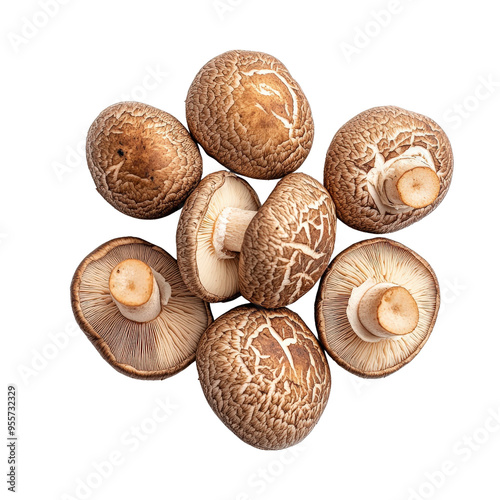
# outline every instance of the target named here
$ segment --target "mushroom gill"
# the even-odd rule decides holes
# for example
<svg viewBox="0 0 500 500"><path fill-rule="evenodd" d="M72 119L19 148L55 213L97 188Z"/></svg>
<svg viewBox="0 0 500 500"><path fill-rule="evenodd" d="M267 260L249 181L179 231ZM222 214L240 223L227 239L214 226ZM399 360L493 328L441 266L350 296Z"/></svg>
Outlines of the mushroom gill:
<svg viewBox="0 0 500 500"><path fill-rule="evenodd" d="M192 295L183 282L175 259L159 248L135 238L123 238L117 240L113 240L96 251L84 260L75 274L72 286L74 311L82 329L100 352L113 366L129 375L141 378L164 378L175 373L193 361L199 338L212 319L207 304L200 299ZM165 281L160 288L163 292L166 282L170 288L170 297L162 297L161 309L158 315L152 320L141 322L131 320L124 316L115 302L109 288L109 279L114 268L128 259L135 259L146 264Z"/></svg>
<svg viewBox="0 0 500 500"><path fill-rule="evenodd" d="M436 277L428 264L416 254L402 245L380 238L355 244L336 257L325 274L319 291L316 307L316 316L321 339L326 349L339 364L359 375L366 376L382 376L396 370L415 356L428 338L435 321L439 305L439 290ZM371 286L378 284L394 284L408 292L418 307L418 322L413 330L403 335L395 335L370 339L365 338L356 331L359 327L348 315L350 298L367 283Z"/></svg>
<svg viewBox="0 0 500 500"><path fill-rule="evenodd" d="M237 215L241 213L249 214L248 223L261 205L256 193L248 183L234 174L226 171L212 173L206 176L187 200L181 214L177 231L177 252L179 268L186 285L198 296L211 302L229 301L239 295L238 271L239 253L227 250L224 246L225 237L228 221L223 224L221 222L227 212L226 208L231 207ZM245 228L239 226L239 233L244 232Z"/></svg>
<svg viewBox="0 0 500 500"><path fill-rule="evenodd" d="M221 253L214 240L216 225L223 211L228 207L255 213L259 207L247 186L235 177L227 177L222 186L213 193L204 216L200 224L196 254L199 271L199 278L202 284L210 293L221 296L230 296L239 292L238 273L239 257L238 253L221 257Z"/></svg>

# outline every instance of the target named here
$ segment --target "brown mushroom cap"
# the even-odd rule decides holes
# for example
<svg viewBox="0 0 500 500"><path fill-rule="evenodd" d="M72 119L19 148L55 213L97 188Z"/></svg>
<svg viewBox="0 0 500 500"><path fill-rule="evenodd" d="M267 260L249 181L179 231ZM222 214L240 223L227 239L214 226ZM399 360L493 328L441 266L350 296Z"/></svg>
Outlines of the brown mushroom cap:
<svg viewBox="0 0 500 500"><path fill-rule="evenodd" d="M148 105L136 102L123 102L113 105L102 111L90 127L87 138L87 162L98 191L113 207L125 214L142 219L154 219L166 216L178 209L200 180L202 172L202 160L197 146L184 126L170 114Z"/></svg>
<svg viewBox="0 0 500 500"><path fill-rule="evenodd" d="M205 177L188 199L181 214L177 234L177 248L179 267L184 280L193 293L210 302L228 301L235 298L240 292L252 303L269 308L283 307L299 299L314 285L326 268L334 248L336 223L335 208L330 196L322 185L310 176L300 173L288 174L284 179L280 180L264 205L260 209L257 196L249 185L234 174L227 172L216 172ZM224 218L227 209L235 209L244 214L239 226L238 251L224 251L222 257L218 249L219 241L219 221Z"/></svg>
<svg viewBox="0 0 500 500"><path fill-rule="evenodd" d="M357 243L340 253L332 262L322 278L316 301L316 324L321 343L332 358L340 365L349 371L362 377L375 378L386 376L396 371L409 362L417 355L429 337L435 323L440 303L439 285L435 273L427 262L412 250L397 242L383 238L376 238ZM404 288L411 294L418 308L418 322L416 328L406 335L397 335L376 341L364 340L355 332L349 319L347 311L352 292L370 280L374 283L392 283Z"/></svg>
<svg viewBox="0 0 500 500"><path fill-rule="evenodd" d="M186 101L186 114L188 126L196 140L210 156L226 167L242 175L260 179L280 178L300 167L311 149L314 132L313 120L308 102L300 87L280 61L270 55L260 52L235 50L221 54L209 61L199 72L190 87Z"/></svg>
<svg viewBox="0 0 500 500"><path fill-rule="evenodd" d="M268 308L284 307L296 301L312 288L327 267L334 249L336 225L335 207L329 194L321 184L310 176L300 173L293 173L280 180L271 194L248 227L244 237L240 258L239 271L240 288L244 297L252 303Z"/></svg>
<svg viewBox="0 0 500 500"><path fill-rule="evenodd" d="M340 128L331 142L326 159L324 173L324 183L335 203L338 217L346 224L358 230L374 233L386 233L399 230L421 219L437 207L447 193L451 181L453 168L453 156L450 143L444 131L432 120L425 116L393 106L373 108L363 112L353 118ZM437 176L424 178L432 195L433 202L421 208L409 208L399 213L382 213L370 191L369 180L379 162L386 163L406 153L411 149L419 157L418 149L427 157L419 163L423 165L430 163ZM437 187L432 183L439 181ZM410 175L408 181L413 182Z"/></svg>
<svg viewBox="0 0 500 500"><path fill-rule="evenodd" d="M206 398L213 410L226 426L245 442L260 449L282 449L298 443L308 435L319 420L327 403L331 385L330 372L325 355L317 340L298 315L285 308L271 311L252 306L242 306L231 310L220 317L207 329L200 341L196 358L200 382Z"/></svg>
<svg viewBox="0 0 500 500"><path fill-rule="evenodd" d="M163 379L177 373L194 361L198 342L205 329L213 321L209 305L197 297L193 296L183 282L175 259L162 249L138 238L126 237L114 239L102 245L88 255L77 268L71 284L71 299L73 312L80 327L105 360L117 370L131 377L143 379ZM147 264L170 285L171 294L167 304L162 306L160 314L152 321L139 323L126 318L122 315L112 298L109 288L110 274L117 265L127 259L137 259Z"/></svg>
<svg viewBox="0 0 500 500"><path fill-rule="evenodd" d="M192 292L198 296L210 302L216 302L232 300L239 295L238 273L239 259L237 255L232 259L218 259L212 241L212 237L216 221L223 209L229 206L246 210L256 211L260 206L260 202L256 193L248 183L234 174L226 171L219 171L206 176L187 200L181 214L177 231L177 253L179 268L185 282Z"/></svg>

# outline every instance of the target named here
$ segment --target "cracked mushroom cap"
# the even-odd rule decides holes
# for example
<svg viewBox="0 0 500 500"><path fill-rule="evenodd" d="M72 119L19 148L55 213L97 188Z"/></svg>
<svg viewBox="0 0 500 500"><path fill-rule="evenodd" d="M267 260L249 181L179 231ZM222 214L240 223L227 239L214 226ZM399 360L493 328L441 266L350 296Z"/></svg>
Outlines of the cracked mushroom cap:
<svg viewBox="0 0 500 500"><path fill-rule="evenodd" d="M181 214L177 234L177 251L180 270L186 284L196 295L210 302L233 300L239 293L252 303L268 308L283 307L297 300L312 288L327 267L334 247L336 223L335 208L330 196L323 186L310 176L300 173L293 173L280 180L264 205L260 207L256 194L248 184L234 174L222 171L206 176L188 199Z"/></svg>
<svg viewBox="0 0 500 500"><path fill-rule="evenodd" d="M450 142L441 127L428 117L393 106L373 108L363 112L351 119L337 132L330 145L325 162L324 183L335 203L338 217L346 224L358 230L374 233L386 233L399 230L421 219L437 207L447 193L451 181L453 168L453 156Z"/></svg>
<svg viewBox="0 0 500 500"><path fill-rule="evenodd" d="M257 448L271 450L282 449L297 444L309 434L320 418L328 401L331 383L329 366L323 351L317 340L298 315L285 308L268 310L253 306L242 306L231 310L220 317L206 330L199 344L196 359L200 382L206 398L212 409L227 427L245 442Z"/></svg>
<svg viewBox="0 0 500 500"><path fill-rule="evenodd" d="M213 321L209 305L191 293L183 282L175 259L162 249L139 238L125 237L111 240L90 253L77 268L71 284L71 304L77 323L104 359L120 372L132 377L142 379L164 379L177 373L194 361L198 342L205 329ZM137 318L141 321L130 319L138 308L140 314L150 314L146 307L152 303L145 303L143 295L150 296L155 291L158 299L158 311L153 312L154 319ZM131 273L130 262L140 266L135 271L135 275Z"/></svg>
<svg viewBox="0 0 500 500"><path fill-rule="evenodd" d="M401 244L385 238L377 238L356 243L340 253L332 262L322 278L316 301L316 323L320 341L330 356L340 365L356 375L367 378L377 378L391 374L412 360L423 347L430 335L437 317L440 301L439 286L435 273L427 262L413 251Z"/></svg>
<svg viewBox="0 0 500 500"><path fill-rule="evenodd" d="M181 214L177 231L177 253L179 268L184 281L193 293L209 302L217 302L233 300L240 294L238 278L239 254L234 254L229 258L221 258L214 244L213 236L216 223L223 210L227 207L231 207L253 212L260 208L260 202L256 193L250 185L244 180L232 173L224 171L219 171L206 176L187 200Z"/></svg>
<svg viewBox="0 0 500 500"><path fill-rule="evenodd" d="M296 301L311 289L320 278L327 267L334 249L336 230L335 206L327 190L317 181L304 173L293 173L280 180L262 207L250 223L245 234L240 256L239 273L240 288L243 296L252 303L268 308L284 307Z"/></svg>
<svg viewBox="0 0 500 500"><path fill-rule="evenodd" d="M227 168L245 176L261 179L279 178L298 169L307 156L312 146L314 127L309 103L300 87L280 61L270 55L260 52L234 50L222 54L209 61L199 72L190 87L186 101L186 114L188 126L195 139L209 155Z"/></svg>
<svg viewBox="0 0 500 500"><path fill-rule="evenodd" d="M111 205L121 212L140 219L154 219L166 216L178 209L200 180L202 172L202 160L197 146L184 126L170 114L148 105L136 102L123 102L113 105L102 111L90 127L87 138L87 162L98 191Z"/></svg>

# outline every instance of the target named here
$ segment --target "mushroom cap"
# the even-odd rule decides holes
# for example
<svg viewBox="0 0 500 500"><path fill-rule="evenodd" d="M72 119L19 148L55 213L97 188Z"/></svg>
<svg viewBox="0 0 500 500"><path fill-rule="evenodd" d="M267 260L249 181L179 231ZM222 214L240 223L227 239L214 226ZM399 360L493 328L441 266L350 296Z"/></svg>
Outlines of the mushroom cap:
<svg viewBox="0 0 500 500"><path fill-rule="evenodd" d="M187 200L181 213L177 231L177 255L180 272L188 288L199 297L210 302L230 301L239 295L238 271L239 257L237 254L233 259L218 259L212 241L213 230L218 217L223 210L229 206L246 210L256 211L260 206L260 202L256 193L247 182L234 174L226 171L219 171L208 175L203 179Z"/></svg>
<svg viewBox="0 0 500 500"><path fill-rule="evenodd" d="M450 143L445 133L437 123L423 115L393 106L385 106L370 109L359 114L342 126L333 138L327 153L324 171L324 183L335 203L339 219L349 226L362 231L374 233L387 233L399 230L421 219L437 207L448 191L452 176L453 166L453 155ZM439 193L434 202L427 206L396 214L381 214L368 190L366 178L369 171L374 167L376 151L380 152L386 161L401 155L412 146L420 146L426 149L432 157L440 185Z"/></svg>
<svg viewBox="0 0 500 500"><path fill-rule="evenodd" d="M71 300L73 312L78 324L105 360L121 373L135 378L146 379L164 379L177 373L194 361L198 342L203 332L213 319L209 305L191 293L183 282L175 259L162 249L139 238L125 237L111 240L100 246L86 257L77 268L71 283ZM168 282L171 288L171 296L157 318L145 323L138 323L123 317L111 296L108 282L110 274L117 264L128 258L140 260L148 265Z"/></svg>
<svg viewBox="0 0 500 500"><path fill-rule="evenodd" d="M218 318L205 332L198 347L196 359L200 382L206 398L213 410L226 426L245 442L260 449L282 449L298 443L309 434L319 419L328 401L331 383L329 366L323 351L317 340L298 315L285 308L270 310L248 305L235 308Z"/></svg>
<svg viewBox="0 0 500 500"><path fill-rule="evenodd" d="M113 105L102 111L90 127L87 138L87 162L98 191L111 205L121 212L140 219L154 219L166 216L178 209L200 180L202 172L202 159L197 146L184 126L170 114L148 105L136 102L122 102Z"/></svg>
<svg viewBox="0 0 500 500"><path fill-rule="evenodd" d="M260 52L234 50L222 54L209 61L199 72L190 87L186 101L186 114L188 126L195 139L209 155L227 168L245 176L261 179L279 178L299 168L307 156L312 146L314 127L309 104L302 90L283 64L273 56Z"/></svg>
<svg viewBox="0 0 500 500"><path fill-rule="evenodd" d="M336 227L335 207L329 194L319 182L304 173L293 173L280 180L273 191L251 222L246 230L240 255L239 276L241 292L246 299L255 304L268 308L283 307L296 301L312 288L328 266L334 248Z"/></svg>
<svg viewBox="0 0 500 500"><path fill-rule="evenodd" d="M415 252L401 244L385 238L375 238L354 244L336 256L323 276L319 287L315 308L317 329L320 341L330 356L340 365L356 375L367 378L379 378L393 373L412 360L422 348L429 337L435 323L440 303L439 285L435 273L427 262ZM361 339L354 331L347 316L347 306L353 290L368 280L372 280L376 283L393 283L403 287L410 292L418 307L418 325L411 333L390 339L383 339L378 342L371 342Z"/></svg>

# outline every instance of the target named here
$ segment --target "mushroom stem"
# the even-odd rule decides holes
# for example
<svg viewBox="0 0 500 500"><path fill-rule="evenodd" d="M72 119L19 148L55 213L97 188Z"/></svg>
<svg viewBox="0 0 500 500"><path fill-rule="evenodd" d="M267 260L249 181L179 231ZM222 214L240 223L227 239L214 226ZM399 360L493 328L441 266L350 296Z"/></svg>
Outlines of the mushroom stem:
<svg viewBox="0 0 500 500"><path fill-rule="evenodd" d="M214 248L219 259L227 259L234 258L241 250L244 236L247 228L257 212L239 209L240 208L226 207L219 215L216 221L212 239Z"/></svg>
<svg viewBox="0 0 500 500"><path fill-rule="evenodd" d="M437 199L440 189L440 180L434 168L434 162L431 154L426 149L419 146L415 146L410 148L403 154L386 162L381 154L377 153L375 157L375 166L370 172L368 178L368 188L382 214L391 213L395 214L414 209L423 208L431 204Z"/></svg>
<svg viewBox="0 0 500 500"><path fill-rule="evenodd" d="M412 332L417 326L419 319L419 311L416 301L406 288L392 283L375 283L370 279L362 285L352 290L347 310L347 315L353 329L358 336L367 342L377 342L381 340L390 338L394 339Z"/></svg>
<svg viewBox="0 0 500 500"><path fill-rule="evenodd" d="M418 323L419 314L416 302L408 290L403 287L389 283L379 283L370 288L363 296L359 302L358 311L359 320L366 329L376 336L383 338L391 337L397 335L404 335L409 333L415 329Z"/></svg>
<svg viewBox="0 0 500 500"><path fill-rule="evenodd" d="M396 205L404 205L414 208L422 208L427 206L434 202L438 195L440 186L439 179L435 171L425 164L414 159L403 159L393 163L393 168L389 169L383 183L386 195L391 204Z"/></svg>
<svg viewBox="0 0 500 500"><path fill-rule="evenodd" d="M110 275L109 282L109 289L113 300L123 316L135 322L142 323L154 320L160 313L163 305L167 304L171 294L170 286L159 273L155 271L148 265L140 260L134 259L126 259L115 266Z"/></svg>

